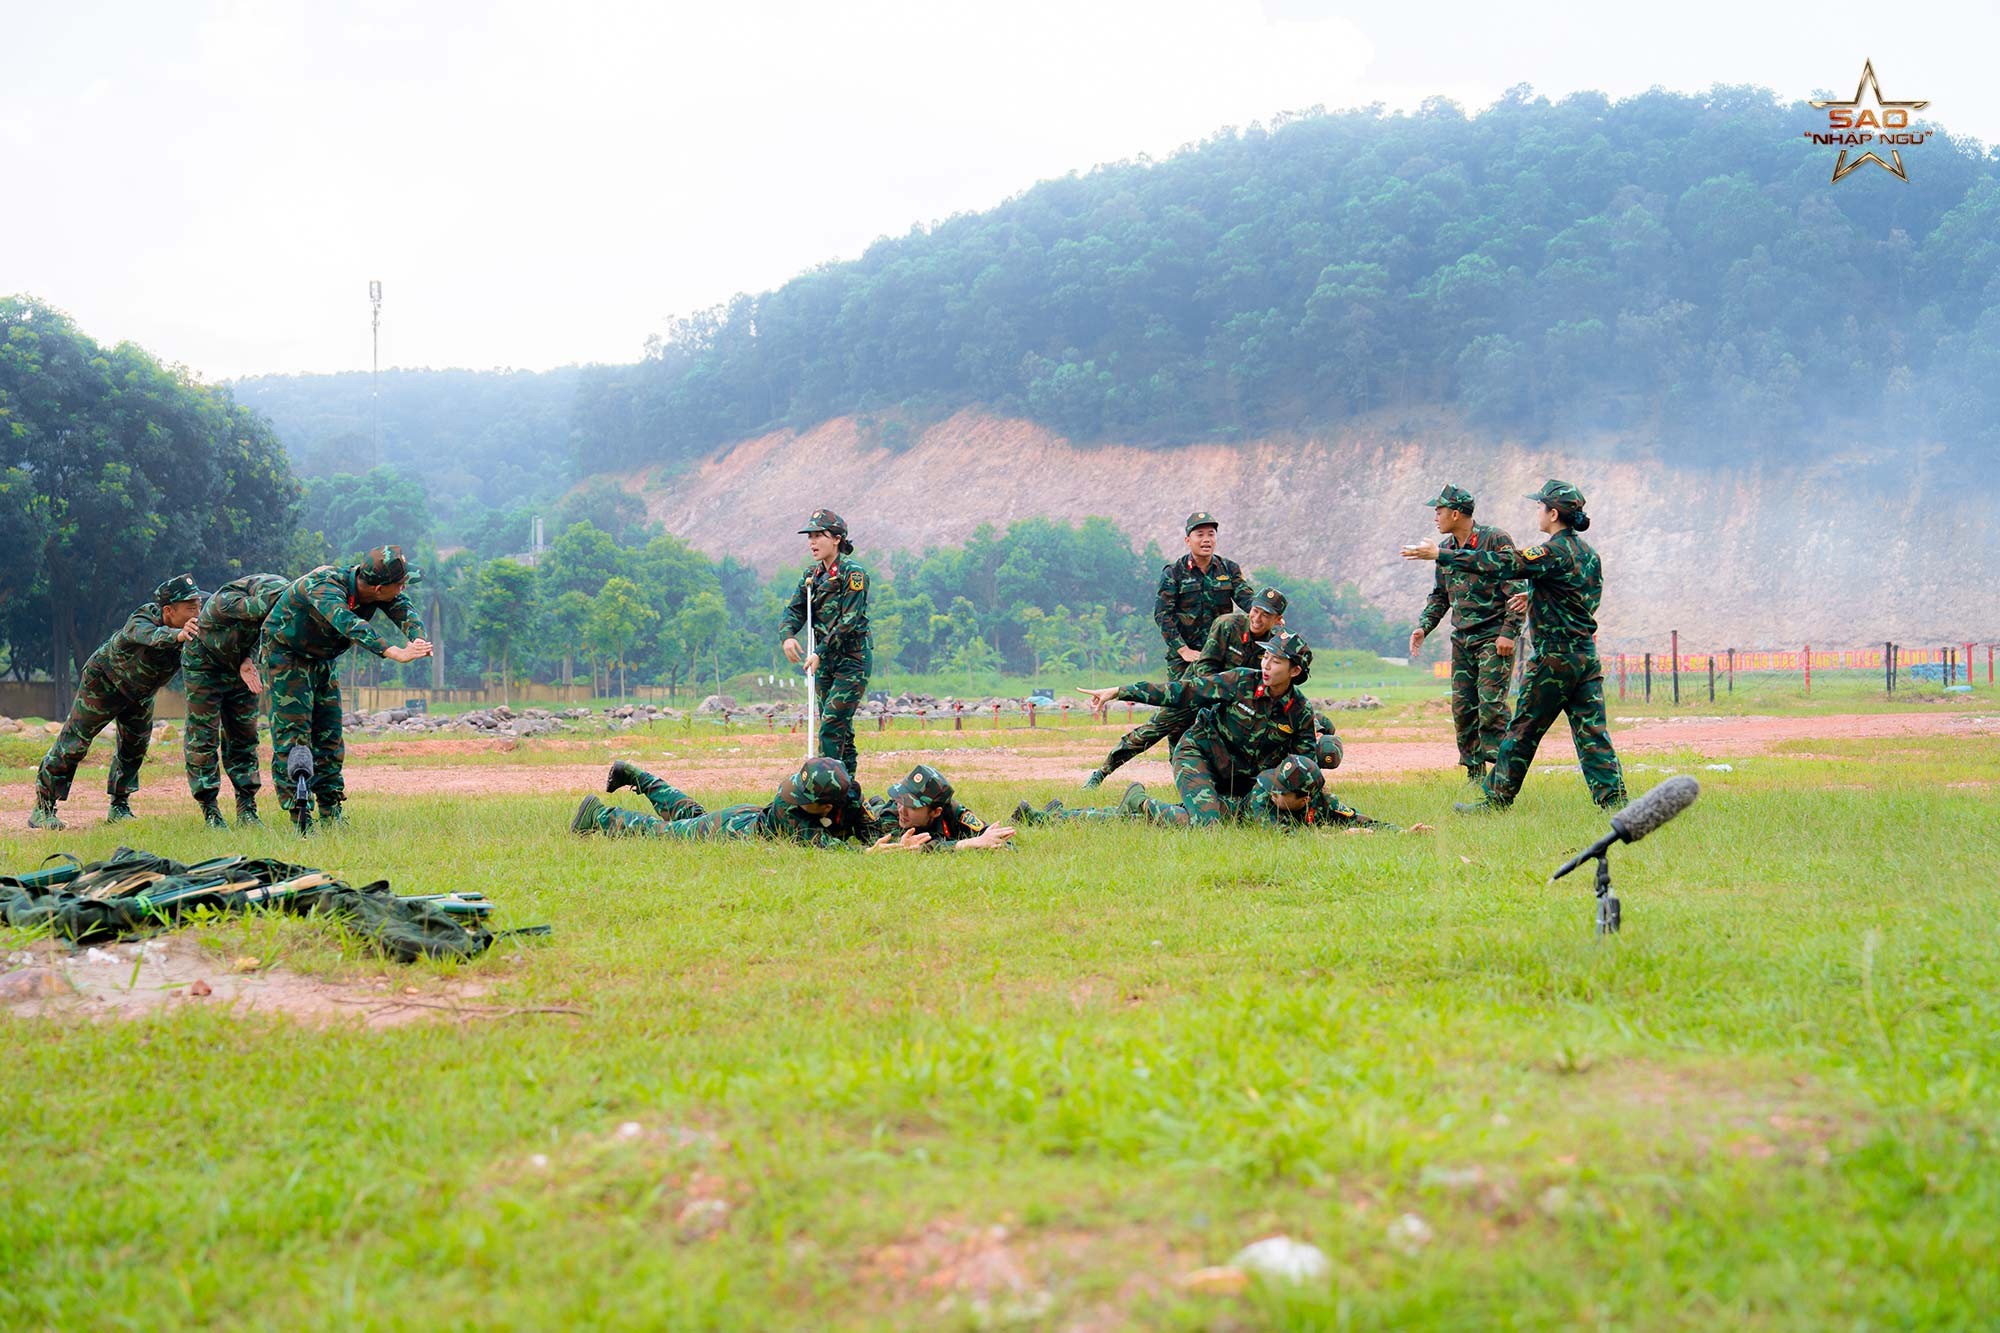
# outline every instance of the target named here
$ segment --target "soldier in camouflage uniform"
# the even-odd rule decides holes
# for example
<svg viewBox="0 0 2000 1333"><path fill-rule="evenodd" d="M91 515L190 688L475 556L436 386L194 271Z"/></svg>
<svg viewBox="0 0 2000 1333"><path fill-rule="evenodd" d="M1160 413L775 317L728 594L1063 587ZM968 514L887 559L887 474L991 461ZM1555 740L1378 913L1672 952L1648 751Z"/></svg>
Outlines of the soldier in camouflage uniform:
<svg viewBox="0 0 2000 1333"><path fill-rule="evenodd" d="M139 787L139 772L150 743L155 695L180 668L182 645L196 632L202 594L190 574L168 579L154 591L154 600L138 608L86 661L65 723L37 770L36 805L28 821L31 828L64 828L55 806L69 795L74 774L95 738L107 724L116 723L117 741L106 788L111 798L107 823L133 818L129 797Z"/></svg>
<svg viewBox="0 0 2000 1333"><path fill-rule="evenodd" d="M838 760L821 757L805 761L797 772L787 777L767 805L737 804L711 811L673 785L622 760L613 763L606 780L607 792L630 787L646 798L655 813L651 815L607 805L594 794L585 797L572 819L570 829L580 835L639 836L708 841L722 841L758 838L820 848L855 846L874 850L875 822L853 778ZM928 840L910 837L887 841L879 850L915 850Z"/></svg>
<svg viewBox="0 0 2000 1333"><path fill-rule="evenodd" d="M1297 688L1310 674L1311 651L1297 634L1281 630L1259 645L1265 655L1259 670L1237 669L1209 677L1192 676L1164 684L1140 683L1085 692L1095 709L1117 700L1196 709L1196 718L1174 748L1172 759L1179 802L1146 801L1140 810L1151 821L1178 827L1211 825L1226 817L1226 798L1247 796L1257 775L1290 754L1316 757L1316 719Z"/></svg>
<svg viewBox="0 0 2000 1333"><path fill-rule="evenodd" d="M1439 561L1433 587L1408 644L1412 658L1449 611L1453 621L1451 644L1451 702L1460 762L1471 782L1482 781L1508 722L1508 692L1522 617L1508 609L1509 598L1528 589L1526 584ZM1473 523L1474 497L1462 488L1447 485L1431 502L1438 531L1446 536L1437 545L1440 550L1513 552L1515 543L1503 529Z"/></svg>
<svg viewBox="0 0 2000 1333"><path fill-rule="evenodd" d="M1238 822L1293 831L1301 829L1344 831L1352 829L1398 831L1397 826L1363 816L1358 811L1340 801L1326 785L1323 764L1312 762L1301 756L1291 756L1259 775L1251 794L1243 800L1237 814Z"/></svg>
<svg viewBox="0 0 2000 1333"><path fill-rule="evenodd" d="M1165 639L1167 679L1174 682L1202 669L1212 625L1234 607L1248 613L1255 608L1252 588L1238 563L1215 555L1217 521L1208 512L1196 512L1186 519L1185 534L1189 554L1163 567L1153 616ZM1111 773L1164 738L1175 745L1194 720L1192 712L1184 709L1162 709L1123 736L1103 763L1086 778L1085 788L1097 788ZM1282 620L1283 598L1279 596L1273 624ZM1234 665L1254 666L1247 660Z"/></svg>
<svg viewBox="0 0 2000 1333"><path fill-rule="evenodd" d="M952 784L933 766L918 764L905 778L889 787L885 798L869 798L866 805L873 822L873 839L876 844L893 842L912 832L928 837L922 848L927 851L969 850L1008 846L1015 831L1009 826L989 826L956 800Z"/></svg>
<svg viewBox="0 0 2000 1333"><path fill-rule="evenodd" d="M346 568L321 566L290 584L266 618L257 652L270 696L274 783L282 805L291 813L296 795L286 780L286 760L293 745L307 744L315 761L312 787L321 819L341 822L344 797L342 710L336 667L338 659L353 645L400 663L418 660L431 652L420 617L403 588L411 574L400 546L373 548L359 565ZM393 646L368 623L381 612L409 639L405 646ZM293 812L295 820L307 818L307 812Z"/></svg>
<svg viewBox="0 0 2000 1333"><path fill-rule="evenodd" d="M220 771L225 771L234 790L239 827L259 824L255 797L261 784L257 753L257 696L263 687L253 658L264 620L291 582L281 576L255 573L223 584L205 603L197 632L181 648L183 683L188 698L184 755L189 788L210 827L227 828L219 809Z"/></svg>
<svg viewBox="0 0 2000 1333"><path fill-rule="evenodd" d="M1547 540L1522 551L1439 549L1434 543L1404 548L1405 558L1426 559L1505 578L1525 579L1532 587L1529 612L1534 655L1527 667L1515 712L1484 785L1483 800L1455 807L1467 813L1503 809L1513 803L1540 741L1559 713L1568 715L1579 763L1594 802L1610 810L1622 807L1627 799L1621 768L1609 739L1600 665L1595 646L1596 612L1602 597L1602 569L1598 555L1578 534L1589 526L1582 491L1552 478L1529 499L1542 506L1538 523Z"/></svg>
<svg viewBox="0 0 2000 1333"><path fill-rule="evenodd" d="M804 663L807 675L816 677L820 715L818 746L820 753L839 760L851 775L857 771L858 756L852 719L865 695L872 664L872 646L867 617L868 571L850 558L854 549L844 519L827 509L815 510L804 530L815 563L803 573L782 621L783 650L791 662ZM804 629L810 599L815 652L807 654L796 636Z"/></svg>

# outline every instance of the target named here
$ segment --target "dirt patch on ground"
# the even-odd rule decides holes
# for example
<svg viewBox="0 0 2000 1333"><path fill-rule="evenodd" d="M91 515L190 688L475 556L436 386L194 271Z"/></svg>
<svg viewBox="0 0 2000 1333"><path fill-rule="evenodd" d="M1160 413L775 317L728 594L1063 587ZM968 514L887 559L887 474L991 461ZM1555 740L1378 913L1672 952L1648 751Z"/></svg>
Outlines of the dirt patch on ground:
<svg viewBox="0 0 2000 1333"><path fill-rule="evenodd" d="M479 1002L489 989L485 980L423 978L421 985L395 978L332 979L306 976L250 958L230 959L205 948L190 937L170 935L143 941L73 949L45 940L9 954L0 981L0 1010L24 1017L126 1019L192 1006L218 1007L240 1017L279 1015L315 1024L357 1023L374 1029L439 1018L461 1021L522 1011Z"/></svg>
<svg viewBox="0 0 2000 1333"><path fill-rule="evenodd" d="M669 778L698 796L771 790L791 765L798 737L745 732L732 751L680 756L667 741L636 736L614 737L606 741L478 739L411 740L356 747L346 768L350 794L391 796L568 795L602 790L603 764L452 764L453 756L506 752L518 746L583 750L607 748ZM1686 749L1712 755L1753 756L1802 740L1944 736L2000 738L2000 717L1908 714L1839 714L1811 717L1690 717L1641 720L1613 731L1618 750L1627 755ZM902 749L891 735L860 734L863 786L877 791L917 762L931 763L961 781L1078 784L1116 740L1115 729L1077 729L1074 735L1025 750L990 744ZM1453 769L1458 755L1449 739L1400 739L1404 735L1441 734L1407 727L1387 727L1380 736L1357 737L1335 779L1339 784ZM1172 785L1163 750L1119 770L1112 784ZM24 816L34 802L31 782L0 785L0 813ZM63 808L66 819L101 818L107 805L103 794L80 791ZM1572 754L1567 735L1558 727L1542 745L1542 761L1562 764ZM405 760L394 766L367 763L377 753ZM141 793L139 805L172 797ZM410 759L435 759L435 764L411 764Z"/></svg>

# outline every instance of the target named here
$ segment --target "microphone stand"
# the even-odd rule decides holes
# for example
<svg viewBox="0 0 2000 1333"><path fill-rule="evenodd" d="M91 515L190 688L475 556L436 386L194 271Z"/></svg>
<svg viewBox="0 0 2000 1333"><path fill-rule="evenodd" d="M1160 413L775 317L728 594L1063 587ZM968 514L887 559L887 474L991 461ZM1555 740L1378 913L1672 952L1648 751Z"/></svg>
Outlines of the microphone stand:
<svg viewBox="0 0 2000 1333"><path fill-rule="evenodd" d="M1596 921L1597 934L1601 936L1620 932L1621 910L1619 899L1611 892L1612 888L1607 849L1596 856L1595 889L1597 902Z"/></svg>

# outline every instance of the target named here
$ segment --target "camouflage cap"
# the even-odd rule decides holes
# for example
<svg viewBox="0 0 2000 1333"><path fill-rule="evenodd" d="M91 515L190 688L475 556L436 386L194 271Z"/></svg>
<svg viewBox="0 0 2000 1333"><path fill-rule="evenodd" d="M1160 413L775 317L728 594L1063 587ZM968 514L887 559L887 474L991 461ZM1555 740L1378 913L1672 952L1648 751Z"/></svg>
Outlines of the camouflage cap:
<svg viewBox="0 0 2000 1333"><path fill-rule="evenodd" d="M1551 478L1546 481L1538 492L1529 495L1524 498L1554 507L1581 510L1585 508L1586 501L1583 493L1572 484Z"/></svg>
<svg viewBox="0 0 2000 1333"><path fill-rule="evenodd" d="M849 534L845 520L829 509L816 509L810 516L805 527L798 530L802 534L824 532L843 537Z"/></svg>
<svg viewBox="0 0 2000 1333"><path fill-rule="evenodd" d="M1293 755L1257 776L1256 784L1260 789L1275 794L1309 796L1323 789L1324 777L1320 767L1303 756Z"/></svg>
<svg viewBox="0 0 2000 1333"><path fill-rule="evenodd" d="M954 793L951 785L938 770L928 765L919 764L902 780L891 785L886 792L890 800L919 809L941 807L951 800Z"/></svg>
<svg viewBox="0 0 2000 1333"><path fill-rule="evenodd" d="M1279 630L1257 645L1268 655L1285 658L1296 667L1305 667L1310 665L1313 653L1300 635L1287 630Z"/></svg>
<svg viewBox="0 0 2000 1333"><path fill-rule="evenodd" d="M778 791L778 802L793 809L816 804L833 804L850 797L854 783L843 763L828 757L818 757L806 761L798 771L785 779Z"/></svg>
<svg viewBox="0 0 2000 1333"><path fill-rule="evenodd" d="M1262 610L1275 617L1283 617L1287 607L1287 599L1282 592L1274 588L1266 587L1258 591L1252 599L1251 610Z"/></svg>
<svg viewBox="0 0 2000 1333"><path fill-rule="evenodd" d="M1199 527L1206 526L1219 528L1219 523L1211 514L1205 511L1198 511L1189 515L1186 521L1184 532L1189 536Z"/></svg>
<svg viewBox="0 0 2000 1333"><path fill-rule="evenodd" d="M1320 734L1316 742L1316 757L1318 765L1323 769L1335 769L1339 767L1344 757L1344 746L1339 736L1329 733Z"/></svg>
<svg viewBox="0 0 2000 1333"><path fill-rule="evenodd" d="M405 582L411 574L401 546L387 545L371 549L356 567L357 577L363 582L378 586L390 585Z"/></svg>
<svg viewBox="0 0 2000 1333"><path fill-rule="evenodd" d="M200 599L206 595L199 588L191 574L186 573L169 578L154 590L154 601L162 606L178 602Z"/></svg>
<svg viewBox="0 0 2000 1333"><path fill-rule="evenodd" d="M1441 507L1452 508L1469 516L1474 513L1475 502L1473 496L1463 488L1453 485L1446 485L1440 491L1427 505L1433 509Z"/></svg>

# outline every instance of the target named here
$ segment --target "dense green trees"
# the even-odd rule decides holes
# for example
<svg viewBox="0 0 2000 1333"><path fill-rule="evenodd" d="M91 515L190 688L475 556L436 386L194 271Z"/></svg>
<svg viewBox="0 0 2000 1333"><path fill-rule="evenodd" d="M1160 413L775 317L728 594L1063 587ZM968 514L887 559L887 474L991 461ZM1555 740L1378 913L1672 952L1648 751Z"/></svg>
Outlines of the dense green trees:
<svg viewBox="0 0 2000 1333"><path fill-rule="evenodd" d="M245 573L298 563L301 497L281 446L264 418L240 405L227 390L203 386L130 344L102 348L56 310L28 298L0 298L0 535L11 554L0 580L0 630L9 671L49 670L63 689L87 655L161 580L189 570L207 587Z"/></svg>
<svg viewBox="0 0 2000 1333"><path fill-rule="evenodd" d="M1863 176L1832 184L1830 152L1800 137L1821 116L1757 90L1571 96L1553 104L1520 87L1475 118L1440 100L1413 114L1307 114L1219 137L1161 162L1122 163L1039 185L997 207L877 242L865 254L673 324L640 366L583 378L574 421L586 470L685 457L767 428L908 402L948 408L977 402L1030 416L1076 438L1171 442L1325 425L1379 408L1456 404L1477 424L1538 439L1602 429L1717 461L1812 450L1830 425L1900 441L1935 434L1965 474L1993 461L2000 434L2000 159L1942 135L1912 152L1909 183Z"/></svg>

